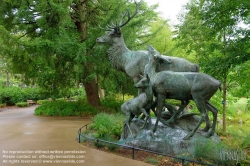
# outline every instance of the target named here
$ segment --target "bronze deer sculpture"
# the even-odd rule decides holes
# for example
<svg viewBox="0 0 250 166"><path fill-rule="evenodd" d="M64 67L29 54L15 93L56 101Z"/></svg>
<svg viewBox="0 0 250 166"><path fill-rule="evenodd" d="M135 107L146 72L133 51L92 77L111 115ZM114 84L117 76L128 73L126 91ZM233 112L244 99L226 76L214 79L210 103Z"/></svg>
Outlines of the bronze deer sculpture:
<svg viewBox="0 0 250 166"><path fill-rule="evenodd" d="M197 107L201 114L201 117L196 126L184 139L188 139L193 136L196 131L204 120L206 120L206 126L203 130L208 132L206 136L209 137L213 135L215 131L218 110L209 102L210 98L214 95L219 88L221 89L221 82L208 75L203 73L193 72L178 72L166 71L156 72L156 68L157 62L161 57L160 53L153 48L154 47L149 46L148 50L151 57L149 63L145 69L145 73L149 76L154 94L157 96L157 109L156 113L157 115L157 119L153 131L154 132L156 131L161 112L165 104L165 99L172 99L181 100L182 104L178 110L165 124L171 123L175 121L180 112L187 104L191 99L195 102ZM211 111L213 115L213 120L212 127L209 132L210 124L208 117L207 110Z"/></svg>
<svg viewBox="0 0 250 166"><path fill-rule="evenodd" d="M143 75L145 67L149 61L148 51L144 50L134 51L129 50L126 45L123 38L121 28L127 24L137 13L140 5L141 5L142 1L138 2L140 3L136 3L136 9L134 13L130 17L130 11L128 10L124 13L121 20L119 24L115 25L114 23L112 26L108 25L107 28L101 28L108 32L104 35L96 39L96 43L101 43L109 45L108 54L109 60L112 66L116 69L126 73L129 77L133 79L134 83L137 83L140 79L140 75ZM166 70L182 72L199 72L199 66L190 62L185 59L176 57L166 56L162 56L162 60L158 63L157 67L157 71L161 71ZM124 23L123 20L127 17L128 18Z"/></svg>

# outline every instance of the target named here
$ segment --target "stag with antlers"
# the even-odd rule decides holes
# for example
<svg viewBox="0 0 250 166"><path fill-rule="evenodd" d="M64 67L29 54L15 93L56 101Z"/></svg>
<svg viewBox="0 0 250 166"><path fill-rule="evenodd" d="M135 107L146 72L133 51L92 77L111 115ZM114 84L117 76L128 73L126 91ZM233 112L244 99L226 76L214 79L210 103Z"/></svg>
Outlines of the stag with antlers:
<svg viewBox="0 0 250 166"><path fill-rule="evenodd" d="M101 28L106 31L106 34L96 39L96 42L106 44L107 44L111 47L108 50L108 55L111 65L116 69L126 73L129 77L133 79L134 83L139 82L141 76L144 72L144 67L148 64L149 60L148 51L144 50L134 51L129 50L126 45L123 38L121 28L127 24L131 19L135 17L139 9L139 7L142 3L142 1L138 2L140 3L136 3L136 8L135 12L131 15L129 9L124 13L119 23L120 24L112 24L112 26L108 25L107 28ZM194 72L199 71L199 66L190 62L185 59L181 58L167 56L163 56L162 60L161 60L157 66L157 71L169 70L171 71ZM128 19L124 22L123 22L126 17Z"/></svg>

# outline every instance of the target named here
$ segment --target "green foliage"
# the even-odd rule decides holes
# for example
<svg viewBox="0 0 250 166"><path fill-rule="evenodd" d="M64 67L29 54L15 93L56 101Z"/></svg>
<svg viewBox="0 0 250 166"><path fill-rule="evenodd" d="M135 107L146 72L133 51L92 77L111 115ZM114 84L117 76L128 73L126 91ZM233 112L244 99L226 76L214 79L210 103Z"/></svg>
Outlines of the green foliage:
<svg viewBox="0 0 250 166"><path fill-rule="evenodd" d="M41 105L46 102L51 102L51 100L37 100L37 104L40 105Z"/></svg>
<svg viewBox="0 0 250 166"><path fill-rule="evenodd" d="M117 100L108 98L106 99L107 98L101 100L101 102L102 106L106 107L108 109L113 110L115 111L107 111L110 112L120 112L121 104L122 106L123 102L122 100Z"/></svg>
<svg viewBox="0 0 250 166"><path fill-rule="evenodd" d="M226 161L222 159L220 153L223 151L227 150L226 146L222 143L216 142L213 140L204 140L203 138L196 142L194 149L195 148L194 158L199 161L207 162L209 163L223 165L227 164L229 165L233 165L233 161Z"/></svg>
<svg viewBox="0 0 250 166"><path fill-rule="evenodd" d="M94 143L94 146L97 148L101 148L105 147L105 143L99 142L101 141L96 140Z"/></svg>
<svg viewBox="0 0 250 166"><path fill-rule="evenodd" d="M0 95L1 103L5 103L10 106L10 105L14 105L19 102L24 101L24 97L23 92L21 89L22 88L16 87L8 87L6 88L0 88Z"/></svg>
<svg viewBox="0 0 250 166"><path fill-rule="evenodd" d="M169 99L168 101L167 99L167 103L172 105L179 106L181 105L181 101L173 99Z"/></svg>
<svg viewBox="0 0 250 166"><path fill-rule="evenodd" d="M47 2L33 1L23 1L19 3L14 0L2 2L0 8L0 16L7 16L0 19L0 62L3 58L7 66L3 68L8 70L12 73L18 73L23 74L25 83L28 85L35 84L47 90L51 97L58 98L57 95L68 96L68 92L71 87L76 86L85 81L98 77L98 82L100 87L107 89L107 93L111 91L116 93L122 91L123 94L134 93L135 89L131 86L133 81L124 74L121 74L112 68L106 55L106 49L100 46L96 46L96 38L105 33L98 26L106 27L107 23L115 22L115 20L120 19L123 13L130 7L134 11L135 5L131 1L121 0L118 4L116 0L106 1L84 1L85 6L75 1L60 1L52 0ZM146 29L151 28L151 22L157 18L157 14L154 10L157 6L148 7L145 1L140 7L137 17L133 18L123 29L124 36L126 36L126 42L129 49L139 49L141 43L137 41L138 36L143 36Z"/></svg>
<svg viewBox="0 0 250 166"><path fill-rule="evenodd" d="M0 103L0 108L2 108L6 107L6 103L2 103L1 105Z"/></svg>
<svg viewBox="0 0 250 166"><path fill-rule="evenodd" d="M106 146L108 149L108 150L113 151L114 151L119 147L116 145L108 143L104 143L100 141L97 143L97 141L95 141L94 144L97 148L101 148ZM107 134L106 134L101 137L99 139L110 142L117 142L117 139L116 139L111 136Z"/></svg>
<svg viewBox="0 0 250 166"><path fill-rule="evenodd" d="M97 138L101 138L105 136L105 135L109 135L113 137L118 138L121 136L123 126L123 122L125 119L124 115L120 114L113 114L99 113L93 119L94 124L91 124L91 129L96 131L95 137L96 136Z"/></svg>
<svg viewBox="0 0 250 166"><path fill-rule="evenodd" d="M0 103L5 103L10 106L11 105L15 105L15 103L22 102L24 102L28 100L33 100L35 101L41 99L46 98L46 94L44 94L40 88L26 88L22 89L19 87L0 87Z"/></svg>
<svg viewBox="0 0 250 166"><path fill-rule="evenodd" d="M29 105L29 103L27 102L19 102L15 104L16 106L21 107L28 107Z"/></svg>
<svg viewBox="0 0 250 166"><path fill-rule="evenodd" d="M68 101L58 100L60 101L43 102L43 104L36 108L35 111L35 115L42 116L77 116L92 115L96 114L98 111L97 109L91 106L85 102L81 101L74 102Z"/></svg>
<svg viewBox="0 0 250 166"><path fill-rule="evenodd" d="M156 165L160 162L158 160L152 157L149 157L144 160L146 163L154 164L152 165Z"/></svg>
<svg viewBox="0 0 250 166"><path fill-rule="evenodd" d="M41 93L43 91L39 88L24 88L23 91L23 99L24 101L28 100L32 100L36 101L40 99L46 98L46 96Z"/></svg>
<svg viewBox="0 0 250 166"><path fill-rule="evenodd" d="M248 150L249 152L250 148L250 135L247 135L247 138L246 136L241 145L242 148Z"/></svg>
<svg viewBox="0 0 250 166"><path fill-rule="evenodd" d="M195 55L197 59L202 71L220 80L222 84L223 101L229 101L227 94L232 90L232 94L236 94L241 97L243 96L248 96L249 83L249 71L248 64L250 51L249 50L250 42L249 38L250 30L245 25L249 24L249 14L250 6L247 0L219 0L221 1L213 0L208 0L202 1L194 0L185 6L186 12L181 17L181 22L178 26L176 33L178 46L181 46L189 54ZM221 110L219 106L219 108L223 113L223 129L226 130L226 119L225 115L233 116L237 115L237 110L229 104L228 106L224 104Z"/></svg>

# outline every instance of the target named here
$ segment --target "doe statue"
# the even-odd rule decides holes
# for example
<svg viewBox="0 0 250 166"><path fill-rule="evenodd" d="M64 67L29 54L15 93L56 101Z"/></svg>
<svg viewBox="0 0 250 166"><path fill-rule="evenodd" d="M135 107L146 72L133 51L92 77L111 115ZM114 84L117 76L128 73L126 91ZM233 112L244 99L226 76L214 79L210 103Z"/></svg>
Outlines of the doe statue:
<svg viewBox="0 0 250 166"><path fill-rule="evenodd" d="M101 43L109 45L108 54L109 60L112 66L116 69L120 71L125 72L136 84L140 79L140 75L143 75L146 64L148 64L149 60L148 51L144 50L134 51L128 49L124 41L121 29L124 26L137 14L139 7L143 1L138 2L140 3L136 3L136 8L135 12L131 15L129 9L124 13L121 19L119 24L113 24L112 26L108 25L107 28L103 28L106 32L106 34L96 39L96 43ZM188 61L186 59L168 56L160 56L161 59L156 66L156 71L162 71L166 70L182 72L199 72L199 66ZM124 23L123 21L127 16L127 19Z"/></svg>
<svg viewBox="0 0 250 166"><path fill-rule="evenodd" d="M142 127L141 128L142 130L145 126L148 119L149 121L150 127L151 125L151 119L149 111L151 107L151 105L153 101L153 92L152 87L151 87L149 78L146 78L142 76L140 81L134 85L136 88L140 88L142 89L142 93L141 93L136 97L123 103L121 107L121 111L127 116L127 118L124 123L125 124L126 124L132 136L134 137L134 136L130 128L130 123L133 118L137 115L138 117L142 112L145 117L146 115L146 119Z"/></svg>
<svg viewBox="0 0 250 166"><path fill-rule="evenodd" d="M189 102L189 100L193 100L201 114L201 117L196 126L184 139L188 139L193 136L196 131L204 120L206 120L206 127L202 130L208 132L206 136L209 137L213 135L215 131L216 122L217 118L217 114L218 110L209 102L210 99L220 87L221 83L217 80L207 74L195 72L179 72L165 71L157 72L156 68L158 61L161 57L160 53L153 48L154 47L149 46L148 49L150 57L150 61L145 70L145 73L149 76L152 87L154 93L157 97L157 109L156 111L157 117L153 132L157 131L158 122L161 118L161 112L164 106L166 99L172 99L181 100L182 104L180 108L186 107ZM166 125L175 121L177 117L182 109L178 109L178 110L167 122L161 121ZM213 115L213 121L211 130L209 131L211 125L208 117L207 110L211 111Z"/></svg>

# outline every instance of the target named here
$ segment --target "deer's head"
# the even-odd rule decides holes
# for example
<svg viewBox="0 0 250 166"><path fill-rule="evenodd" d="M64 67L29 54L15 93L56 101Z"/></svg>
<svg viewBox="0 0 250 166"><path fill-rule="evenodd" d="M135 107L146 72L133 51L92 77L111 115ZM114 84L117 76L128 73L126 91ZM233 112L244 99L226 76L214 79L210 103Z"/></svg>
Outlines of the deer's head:
<svg viewBox="0 0 250 166"><path fill-rule="evenodd" d="M141 80L135 84L134 85L135 88L140 88L144 89L150 86L150 79L148 75L148 74L145 76L140 75Z"/></svg>
<svg viewBox="0 0 250 166"><path fill-rule="evenodd" d="M150 63L158 64L163 65L161 64L166 64L168 65L172 63L170 59L165 58L159 53L161 52L159 52L151 46L148 46L148 50L149 60Z"/></svg>
<svg viewBox="0 0 250 166"><path fill-rule="evenodd" d="M137 14L139 6L142 4L142 0L138 3L135 2L136 6L136 9L132 16L130 16L130 12L129 9L124 13L121 19L119 25L117 22L116 24L112 23L112 25L107 25L107 27L105 28L99 27L107 32L102 36L96 39L96 42L99 43L103 43L111 45L114 43L116 43L121 40L123 40L121 29L121 27L123 27L125 25ZM127 16L127 20L124 22L123 21Z"/></svg>

